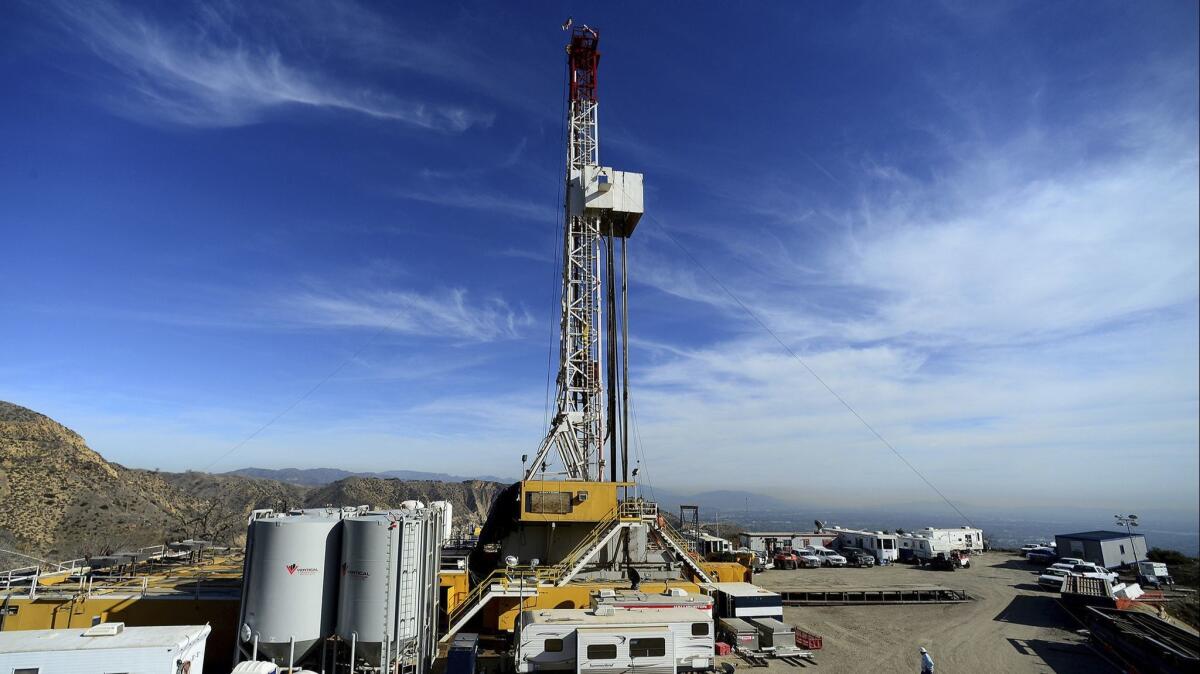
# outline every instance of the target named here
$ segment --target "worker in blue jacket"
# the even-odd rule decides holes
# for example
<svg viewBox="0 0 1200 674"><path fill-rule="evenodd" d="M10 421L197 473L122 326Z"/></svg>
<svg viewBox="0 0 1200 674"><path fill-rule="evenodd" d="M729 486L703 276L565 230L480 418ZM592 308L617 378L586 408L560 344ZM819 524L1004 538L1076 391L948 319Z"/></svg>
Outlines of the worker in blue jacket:
<svg viewBox="0 0 1200 674"><path fill-rule="evenodd" d="M934 663L928 652L924 647L920 647L919 651L921 655L921 674L933 674L934 670Z"/></svg>

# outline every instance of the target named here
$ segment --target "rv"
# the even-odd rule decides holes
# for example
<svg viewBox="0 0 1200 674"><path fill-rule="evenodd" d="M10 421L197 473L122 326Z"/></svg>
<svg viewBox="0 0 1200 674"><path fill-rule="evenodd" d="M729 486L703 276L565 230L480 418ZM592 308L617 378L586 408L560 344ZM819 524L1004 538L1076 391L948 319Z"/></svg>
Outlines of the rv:
<svg viewBox="0 0 1200 674"><path fill-rule="evenodd" d="M874 556L877 562L882 563L896 561L899 553L898 536L894 534L888 534L881 531L870 531L846 529L839 527L834 527L830 529L838 535L834 546L839 549L846 547L852 547L861 549Z"/></svg>
<svg viewBox="0 0 1200 674"><path fill-rule="evenodd" d="M715 647L713 619L706 611L692 608L676 608L629 610L602 606L596 609L553 609L522 612L515 656L517 673L570 671L584 673L642 670L673 672L704 670L710 668Z"/></svg>
<svg viewBox="0 0 1200 674"><path fill-rule="evenodd" d="M926 527L915 532L915 536L928 538L945 540L952 550L971 552L983 552L984 548L983 532L980 528L964 527L955 528L938 528Z"/></svg>

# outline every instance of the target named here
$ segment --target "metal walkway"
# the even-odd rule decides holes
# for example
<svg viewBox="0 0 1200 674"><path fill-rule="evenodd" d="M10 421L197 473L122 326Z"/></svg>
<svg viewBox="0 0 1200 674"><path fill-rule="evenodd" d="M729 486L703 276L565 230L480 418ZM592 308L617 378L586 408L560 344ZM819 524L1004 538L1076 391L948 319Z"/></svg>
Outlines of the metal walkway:
<svg viewBox="0 0 1200 674"><path fill-rule="evenodd" d="M925 604L961 603L973 600L964 590L938 586L898 586L894 587L859 588L836 588L779 590L784 605L793 606L844 605Z"/></svg>

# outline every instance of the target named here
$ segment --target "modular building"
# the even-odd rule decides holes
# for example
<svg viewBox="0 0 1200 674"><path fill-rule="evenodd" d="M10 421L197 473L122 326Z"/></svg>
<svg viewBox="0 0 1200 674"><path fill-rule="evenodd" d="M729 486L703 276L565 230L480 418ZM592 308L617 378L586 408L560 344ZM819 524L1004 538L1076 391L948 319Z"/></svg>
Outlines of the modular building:
<svg viewBox="0 0 1200 674"><path fill-rule="evenodd" d="M877 562L892 561L897 560L899 553L899 536L878 531L855 530L838 527L830 527L837 536L835 547L856 547L875 556Z"/></svg>
<svg viewBox="0 0 1200 674"><path fill-rule="evenodd" d="M717 618L738 618L748 620L754 618L773 618L782 620L783 614L782 596L747 582L720 582L703 585L703 588L713 596Z"/></svg>
<svg viewBox="0 0 1200 674"><path fill-rule="evenodd" d="M799 549L810 546L817 547L828 547L837 538L837 534L832 532L744 532L739 535L740 546L758 553L769 555L780 549Z"/></svg>
<svg viewBox="0 0 1200 674"><path fill-rule="evenodd" d="M212 629L206 625L127 627L122 623L101 623L89 628L35 630L0 632L0 672L14 672L22 674L104 674L110 672L135 672L139 674L179 674L185 672L197 674L203 670L206 639Z"/></svg>
<svg viewBox="0 0 1200 674"><path fill-rule="evenodd" d="M683 534L690 544L694 545L697 552L703 556L722 553L731 553L733 550L733 545L729 540L704 532L685 531Z"/></svg>
<svg viewBox="0 0 1200 674"><path fill-rule="evenodd" d="M1147 547L1144 535L1138 534L1130 534L1123 532L1097 530L1056 536L1056 546L1057 554L1063 557L1073 557L1080 558L1106 568L1112 568L1134 563L1146 559Z"/></svg>
<svg viewBox="0 0 1200 674"><path fill-rule="evenodd" d="M711 666L715 643L712 617L704 611L691 608L628 610L602 606L595 609L555 609L523 612L515 655L517 672L561 671L574 672L620 672L624 671L671 672L705 670Z"/></svg>

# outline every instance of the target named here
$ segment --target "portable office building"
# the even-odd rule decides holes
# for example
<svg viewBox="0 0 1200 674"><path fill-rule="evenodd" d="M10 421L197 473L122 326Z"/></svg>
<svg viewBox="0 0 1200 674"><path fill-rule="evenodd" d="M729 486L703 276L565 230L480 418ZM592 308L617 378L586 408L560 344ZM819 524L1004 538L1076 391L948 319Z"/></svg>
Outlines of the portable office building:
<svg viewBox="0 0 1200 674"><path fill-rule="evenodd" d="M690 608L626 610L603 607L597 609L552 609L523 612L521 618L523 624L517 636L516 667L518 672L544 672L571 671L583 673L633 671L679 672L707 669L711 666L715 643L712 617L703 611Z"/></svg>
<svg viewBox="0 0 1200 674"><path fill-rule="evenodd" d="M778 549L799 549L810 546L819 547L827 547L837 538L837 534L832 532L744 532L739 535L739 546L768 556Z"/></svg>
<svg viewBox="0 0 1200 674"><path fill-rule="evenodd" d="M103 674L107 672L135 672L139 674L179 674L183 672L198 674L203 670L206 640L212 629L207 625L126 627L119 623L102 623L89 628L80 628L0 632L0 671L36 674Z"/></svg>
<svg viewBox="0 0 1200 674"><path fill-rule="evenodd" d="M780 594L766 590L750 583L740 582L723 582L702 585L713 596L717 617L749 619L754 618L771 618L782 619L783 611L782 598Z"/></svg>
<svg viewBox="0 0 1200 674"><path fill-rule="evenodd" d="M1090 531L1056 536L1057 552L1061 557L1077 557L1107 568L1113 568L1146 560L1147 546L1144 535L1110 531Z"/></svg>

